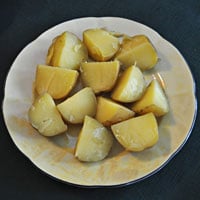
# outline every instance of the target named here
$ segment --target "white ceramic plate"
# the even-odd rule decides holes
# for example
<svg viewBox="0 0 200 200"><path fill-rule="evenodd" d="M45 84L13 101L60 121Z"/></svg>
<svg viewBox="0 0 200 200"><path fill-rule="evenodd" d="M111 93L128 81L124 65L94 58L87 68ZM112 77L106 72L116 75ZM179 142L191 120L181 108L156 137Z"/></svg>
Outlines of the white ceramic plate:
<svg viewBox="0 0 200 200"><path fill-rule="evenodd" d="M145 178L153 174L163 167L183 146L190 134L195 120L196 110L195 85L189 67L177 49L159 35L155 31L144 25L127 19L111 17L104 17L102 18L85 18L77 19L65 22L54 27L45 32L23 49L14 62L8 74L5 89L5 96L3 104L3 111L6 124L11 137L18 148L40 169L44 172L53 177L64 182L86 187L115 186L124 185L136 182ZM92 163L83 163L74 158L73 151L79 130L70 127L67 133L51 138L47 138L40 135L36 130L32 128L28 121L27 112L32 102L32 88L37 64L44 64L46 55L53 38L64 31L71 31L82 39L82 33L87 28L105 28L109 30L124 33L129 35L144 34L148 36L157 50L160 60L154 69L149 71L148 75L159 73L165 83L167 96L170 104L170 111L159 123L159 141L154 147L139 153L132 153L124 151L116 141L108 158L100 162Z"/></svg>

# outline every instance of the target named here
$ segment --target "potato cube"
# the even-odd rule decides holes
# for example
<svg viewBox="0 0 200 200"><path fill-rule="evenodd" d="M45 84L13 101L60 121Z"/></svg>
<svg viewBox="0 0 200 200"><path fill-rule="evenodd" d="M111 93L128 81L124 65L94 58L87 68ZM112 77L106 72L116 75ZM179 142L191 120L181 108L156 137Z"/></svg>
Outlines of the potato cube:
<svg viewBox="0 0 200 200"><path fill-rule="evenodd" d="M116 124L111 126L111 128L115 137L118 141L126 150L133 151L141 151L149 147L151 147L157 143L159 137L158 134L158 129L157 122L155 117L152 113L148 113L148 114L133 118L127 120Z"/></svg>
<svg viewBox="0 0 200 200"><path fill-rule="evenodd" d="M121 121L126 120L134 116L134 112L124 106L121 105L109 99L102 97L98 97L97 100L97 111L96 116L95 118L101 123L106 126L109 126L113 124Z"/></svg>
<svg viewBox="0 0 200 200"><path fill-rule="evenodd" d="M54 99L59 99L67 96L69 93L73 88L74 87L77 80L78 76L79 73L75 70L66 69L57 67L53 67L44 65L39 65L37 66L36 77L35 86L36 90L39 95L43 94L46 92L50 94Z"/></svg>
<svg viewBox="0 0 200 200"><path fill-rule="evenodd" d="M65 125L60 114L57 109L55 104L51 96L47 93L44 94L36 99L33 104L29 110L28 114L30 122L34 128L36 128L39 132L40 133L45 136L53 136L61 133L67 130L67 125Z"/></svg>
<svg viewBox="0 0 200 200"><path fill-rule="evenodd" d="M83 41L87 48L90 56L92 58L96 61L107 61L113 57L119 49L120 46L118 38L117 38L107 31L102 29L90 29L83 32Z"/></svg>
<svg viewBox="0 0 200 200"><path fill-rule="evenodd" d="M156 79L153 79L142 98L139 101L135 102L132 108L132 110L136 112L136 113L143 114L150 112L153 112L155 116L159 117L165 114L169 111L169 107L168 103L167 98L163 90L160 85Z"/></svg>
<svg viewBox="0 0 200 200"><path fill-rule="evenodd" d="M140 99L143 94L146 87L146 85L143 74L139 68L135 66L130 66L132 67L127 68L121 76L114 89L111 96L114 100L127 103L130 102L136 101L136 100Z"/></svg>
<svg viewBox="0 0 200 200"><path fill-rule="evenodd" d="M113 137L111 132L108 130L100 123L96 120L88 116L85 116L83 127L79 135L77 142L75 151L75 155L80 161L84 161L89 162L99 161L105 158L108 154L112 146L113 141Z"/></svg>
<svg viewBox="0 0 200 200"><path fill-rule="evenodd" d="M145 70L149 69L153 67L154 67L158 60L158 57L155 49L148 38L146 36L142 35L136 35L138 36L131 37L127 37L123 39L122 46L119 52L116 56L115 59L116 59L123 63L124 66L128 67L134 64L135 63L137 63L137 66L141 68L139 69Z"/></svg>
<svg viewBox="0 0 200 200"><path fill-rule="evenodd" d="M98 93L104 91L110 91L114 86L118 77L120 66L118 61L115 61L111 62L88 62L82 63L81 68L81 75L84 85L90 87L94 90L95 93Z"/></svg>
<svg viewBox="0 0 200 200"><path fill-rule="evenodd" d="M87 60L88 58L88 54L87 49L83 43L77 36L72 33L68 32L63 32L62 34L56 37L49 48L46 60L46 64L48 65L66 68L71 69L79 69L80 65L80 63Z"/></svg>
<svg viewBox="0 0 200 200"><path fill-rule="evenodd" d="M78 92L72 96L68 98L63 102L57 105L57 107L64 119L69 122L73 124L76 124L81 123L84 121L84 117L87 115L93 117L94 115L95 117L97 104L95 95L92 89L88 87L86 87Z"/></svg>

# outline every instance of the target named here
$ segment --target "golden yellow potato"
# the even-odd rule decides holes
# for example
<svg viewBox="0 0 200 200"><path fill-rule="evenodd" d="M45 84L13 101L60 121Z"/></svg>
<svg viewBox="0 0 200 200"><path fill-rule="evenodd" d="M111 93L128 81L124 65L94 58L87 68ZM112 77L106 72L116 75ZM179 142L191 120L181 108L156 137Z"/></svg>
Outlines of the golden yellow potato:
<svg viewBox="0 0 200 200"><path fill-rule="evenodd" d="M63 32L62 34L55 38L50 47L49 48L46 60L46 65L61 67L71 69L79 69L80 65L80 63L87 60L88 56L88 54L87 49L83 43L77 36L72 33L68 32Z"/></svg>
<svg viewBox="0 0 200 200"><path fill-rule="evenodd" d="M136 113L143 114L151 112L154 113L155 116L161 116L165 114L169 111L169 107L168 103L167 98L163 90L160 85L156 79L155 80L154 78L148 87L145 93L139 101L135 102L132 108Z"/></svg>
<svg viewBox="0 0 200 200"><path fill-rule="evenodd" d="M47 93L44 94L36 99L33 104L29 110L28 114L29 120L33 127L37 129L42 135L47 136L53 136L61 133L67 130L67 125L65 125L60 114L57 109L55 104L51 96Z"/></svg>
<svg viewBox="0 0 200 200"><path fill-rule="evenodd" d="M106 126L109 126L118 122L126 120L134 116L135 113L129 109L109 99L102 97L98 97L97 100L97 109L96 116L95 118L101 123Z"/></svg>
<svg viewBox="0 0 200 200"><path fill-rule="evenodd" d="M66 97L73 88L74 87L78 77L79 73L75 70L66 69L62 68L49 66L43 65L38 65L37 67L35 83L35 88L38 94L41 95L45 93L46 92L50 94L54 99L58 99L61 98Z"/></svg>
<svg viewBox="0 0 200 200"><path fill-rule="evenodd" d="M80 161L84 161L89 162L99 161L105 158L108 154L112 146L113 141L113 137L111 132L108 130L100 123L96 120L88 116L85 116L83 127L79 135L76 146L75 153L75 157L77 157Z"/></svg>
<svg viewBox="0 0 200 200"><path fill-rule="evenodd" d="M107 31L102 29L90 29L83 32L83 41L87 48L90 56L92 58L96 61L107 61L113 57L119 49L120 45L118 38L117 38Z"/></svg>
<svg viewBox="0 0 200 200"><path fill-rule="evenodd" d="M57 107L64 119L69 122L73 124L81 123L84 121L84 117L87 115L93 117L94 115L95 117L97 104L95 95L92 89L88 87L86 87L78 92L72 96L68 98L63 102L57 105Z"/></svg>
<svg viewBox="0 0 200 200"><path fill-rule="evenodd" d="M120 66L118 61L112 61L110 62L86 62L81 64L81 77L83 82L85 86L91 87L94 91L96 93L98 93L104 91L110 91L113 87L115 84L118 77Z"/></svg>
<svg viewBox="0 0 200 200"><path fill-rule="evenodd" d="M126 103L135 101L139 99L140 99L143 94L146 87L146 84L143 75L141 71L138 67L134 65L135 66L131 66L124 71L116 85L112 93L112 99L116 100L117 101L124 102Z"/></svg>
<svg viewBox="0 0 200 200"><path fill-rule="evenodd" d="M122 46L119 52L116 56L115 59L116 59L123 63L124 66L128 67L134 64L135 63L137 63L137 66L141 68L139 69L145 70L149 69L153 67L154 67L158 60L158 58L157 53L155 49L148 38L146 36L142 35L136 35L138 36L131 37L127 37L123 39Z"/></svg>
<svg viewBox="0 0 200 200"><path fill-rule="evenodd" d="M119 142L126 150L133 151L141 151L149 147L151 147L157 143L159 137L158 134L158 127L156 119L153 113L149 113L147 114L133 118L127 120L116 124L111 126L111 128L115 137Z"/></svg>

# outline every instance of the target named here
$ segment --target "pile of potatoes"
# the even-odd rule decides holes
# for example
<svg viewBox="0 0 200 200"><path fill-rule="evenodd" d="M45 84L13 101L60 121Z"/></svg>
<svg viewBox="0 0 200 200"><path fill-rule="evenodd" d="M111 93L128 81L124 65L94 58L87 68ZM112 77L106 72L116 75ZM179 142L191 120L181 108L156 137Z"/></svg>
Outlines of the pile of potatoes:
<svg viewBox="0 0 200 200"><path fill-rule="evenodd" d="M127 151L141 151L154 145L158 140L158 126L156 118L167 113L169 109L167 99L163 90L158 81L154 78L147 86L143 73L144 70L148 70L154 67L158 60L157 52L148 38L144 35L138 35L131 37L123 35L121 42L118 34L101 29L88 29L83 32L83 42L75 35L69 32L65 32L55 38L49 48L45 65L38 65L35 78L35 89L37 96L28 112L30 122L43 136L53 136L67 131L67 124L83 124L75 148L75 156L81 161L85 161L89 162L102 160L108 155L113 143L113 136ZM78 88L81 84L84 86Z"/></svg>

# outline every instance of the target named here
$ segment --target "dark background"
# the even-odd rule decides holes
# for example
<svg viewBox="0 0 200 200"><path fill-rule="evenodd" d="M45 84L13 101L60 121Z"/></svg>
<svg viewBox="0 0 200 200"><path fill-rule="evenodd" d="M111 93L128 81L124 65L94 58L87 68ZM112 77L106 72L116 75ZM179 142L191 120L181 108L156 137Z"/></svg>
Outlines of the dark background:
<svg viewBox="0 0 200 200"><path fill-rule="evenodd" d="M0 82L1 100L3 100L3 93L6 76L13 61L23 47L33 40L43 32L49 28L61 22L76 18L90 16L117 16L131 19L147 25L154 29L178 48L185 58L189 65L195 79L197 90L197 98L199 98L200 62L200 0L170 0L166 1L152 0L145 1L141 0L96 0L92 1L86 0L63 0L53 1L49 0L39 1L30 1L26 0L16 1L6 0L8 1L0 1ZM33 166L29 160L16 148L9 135L4 123L1 114L0 153L0 199L30 199L87 199L138 199L142 200L188 199L195 200L200 199L200 136L199 130L200 126L198 117L190 138L181 151L159 172L147 179L138 183L122 188L114 188L88 189L78 188L58 182L43 174L40 170Z"/></svg>

